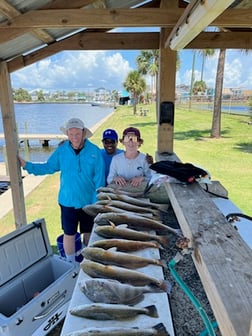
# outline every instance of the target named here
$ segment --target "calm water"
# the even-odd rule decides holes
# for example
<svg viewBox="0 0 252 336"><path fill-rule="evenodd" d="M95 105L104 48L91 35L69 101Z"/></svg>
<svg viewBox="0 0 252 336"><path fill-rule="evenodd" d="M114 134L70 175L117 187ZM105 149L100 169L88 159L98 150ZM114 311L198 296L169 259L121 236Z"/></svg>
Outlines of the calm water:
<svg viewBox="0 0 252 336"><path fill-rule="evenodd" d="M61 134L60 127L65 125L67 120L73 117L77 117L83 120L83 121L87 127L91 128L101 120L112 112L114 108L108 107L98 107L87 104L15 104L15 114L18 131L20 133L32 133L36 134L40 133ZM58 141L50 141L49 144L50 144L49 148L42 148L38 140L29 142L31 146L30 153L30 161L45 161L58 144ZM5 145L4 141L0 140L0 162L4 162L3 146ZM0 122L0 133L4 133L3 130L2 116ZM20 150L21 156L24 149L21 144Z"/></svg>

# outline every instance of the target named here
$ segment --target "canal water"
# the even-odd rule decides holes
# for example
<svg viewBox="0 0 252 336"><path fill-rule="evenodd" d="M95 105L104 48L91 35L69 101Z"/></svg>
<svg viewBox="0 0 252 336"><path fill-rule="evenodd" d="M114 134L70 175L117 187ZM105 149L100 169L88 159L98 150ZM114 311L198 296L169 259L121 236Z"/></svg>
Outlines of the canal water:
<svg viewBox="0 0 252 336"><path fill-rule="evenodd" d="M43 104L15 104L15 115L18 133L45 134L61 134L60 127L65 125L68 120L73 117L76 117L81 119L87 127L91 128L113 111L113 108L107 107L91 106L91 104L80 104L70 103L72 104L62 103L45 103ZM57 140L49 142L49 148L42 147L38 140L30 141L30 155L29 159L32 161L45 161L48 157L58 144ZM4 162L4 151L5 141L0 140L0 162ZM0 120L0 133L4 133L3 128L2 117ZM21 145L20 150L21 155L24 150L24 146Z"/></svg>

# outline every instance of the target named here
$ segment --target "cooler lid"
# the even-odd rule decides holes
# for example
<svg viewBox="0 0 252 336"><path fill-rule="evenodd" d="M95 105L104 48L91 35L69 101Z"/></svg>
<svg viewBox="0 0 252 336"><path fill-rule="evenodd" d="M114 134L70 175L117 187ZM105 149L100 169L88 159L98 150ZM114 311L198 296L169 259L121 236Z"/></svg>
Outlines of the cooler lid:
<svg viewBox="0 0 252 336"><path fill-rule="evenodd" d="M0 286L1 286L15 277L39 261L52 254L52 249L49 240L44 219L40 219L29 224L22 226L18 229L0 238Z"/></svg>

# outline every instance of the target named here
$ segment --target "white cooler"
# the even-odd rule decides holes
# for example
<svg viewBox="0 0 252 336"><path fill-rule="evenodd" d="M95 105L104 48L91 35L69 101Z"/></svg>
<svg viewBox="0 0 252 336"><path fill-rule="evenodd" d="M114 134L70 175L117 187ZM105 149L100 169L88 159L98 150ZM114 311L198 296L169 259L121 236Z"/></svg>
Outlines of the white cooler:
<svg viewBox="0 0 252 336"><path fill-rule="evenodd" d="M45 223L44 219L40 219L30 224L25 225L5 236L0 238L0 335L7 336L41 336L47 334L65 317L77 278L79 267L54 254L50 245Z"/></svg>

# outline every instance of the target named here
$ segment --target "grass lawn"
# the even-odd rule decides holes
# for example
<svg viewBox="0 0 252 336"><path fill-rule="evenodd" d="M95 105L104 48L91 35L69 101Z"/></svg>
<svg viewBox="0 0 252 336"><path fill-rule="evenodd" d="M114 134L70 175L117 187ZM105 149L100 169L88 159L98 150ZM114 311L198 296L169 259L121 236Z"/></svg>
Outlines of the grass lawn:
<svg viewBox="0 0 252 336"><path fill-rule="evenodd" d="M228 191L230 199L247 215L252 216L252 127L248 122L250 121L249 117L224 114L222 116L222 138L218 139L212 139L209 137L211 128L212 116L212 112L202 111L188 111L184 109L176 109L175 117L174 142L174 151L183 162L190 162L201 166L209 171L213 180L218 180ZM26 203L27 221L30 222L39 218L44 217L46 221L51 245L55 248L56 242L56 238L62 233L60 223L60 213L57 201L57 195L59 184L59 174L54 174L46 178L31 194L26 197ZM123 129L129 126L133 126L138 127L141 131L144 143L141 147L142 152L151 154L154 158L157 145L157 129L154 105L150 105L147 116L133 115L133 108L130 106L123 106L116 109L112 115L100 125L91 140L98 145L102 147L101 138L103 130L107 128L112 128L116 129L121 137ZM0 219L0 236L1 236L15 229L13 216L13 212L9 212L4 218Z"/></svg>

